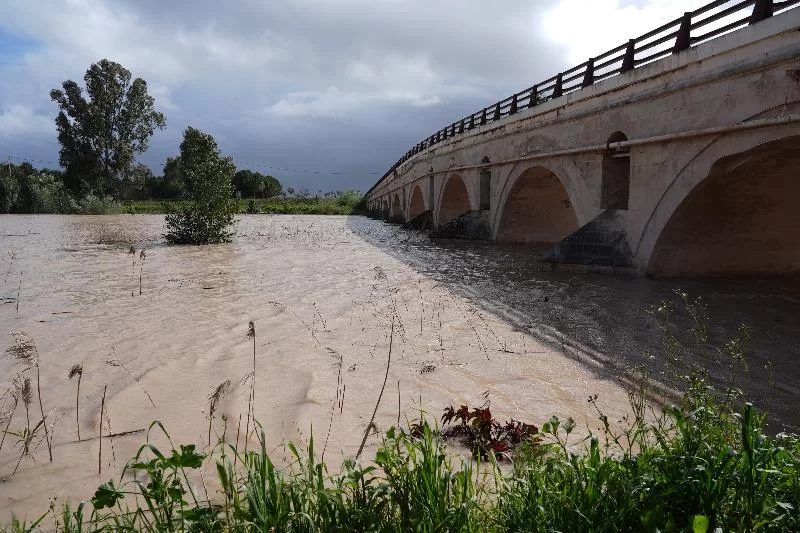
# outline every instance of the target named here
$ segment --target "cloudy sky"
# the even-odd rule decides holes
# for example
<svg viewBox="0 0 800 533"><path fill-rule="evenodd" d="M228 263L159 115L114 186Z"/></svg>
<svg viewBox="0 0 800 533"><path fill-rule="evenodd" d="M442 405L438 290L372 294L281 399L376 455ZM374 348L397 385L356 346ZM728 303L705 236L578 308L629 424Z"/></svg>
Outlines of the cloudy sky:
<svg viewBox="0 0 800 533"><path fill-rule="evenodd" d="M165 158L177 152L183 130L190 125L213 134L224 152L233 156L238 165L273 174L287 186L306 187L312 191L356 188L365 191L410 145L456 119L628 40L707 2L701 0L333 0L0 0L0 158L31 159L36 166L57 166L58 152L54 122L57 109L47 94L65 79L80 81L89 65L105 57L118 62L147 81L157 107L167 116L168 128L153 137L150 150L139 158L159 175Z"/></svg>

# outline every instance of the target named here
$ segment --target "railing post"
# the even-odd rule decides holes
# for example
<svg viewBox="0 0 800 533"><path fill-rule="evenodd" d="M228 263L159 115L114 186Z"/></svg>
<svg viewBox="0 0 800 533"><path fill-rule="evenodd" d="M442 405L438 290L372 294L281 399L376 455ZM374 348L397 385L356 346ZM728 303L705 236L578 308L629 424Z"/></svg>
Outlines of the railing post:
<svg viewBox="0 0 800 533"><path fill-rule="evenodd" d="M563 96L563 74L559 73L556 80L552 95L552 98L557 98Z"/></svg>
<svg viewBox="0 0 800 533"><path fill-rule="evenodd" d="M773 0L756 0L751 17L749 23L751 25L766 19L773 15Z"/></svg>
<svg viewBox="0 0 800 533"><path fill-rule="evenodd" d="M538 85L534 85L531 89L528 108L533 107L539 103L538 90Z"/></svg>
<svg viewBox="0 0 800 533"><path fill-rule="evenodd" d="M495 106L493 117L492 121L496 121L500 119L501 117L500 107L500 103L498 102Z"/></svg>
<svg viewBox="0 0 800 533"><path fill-rule="evenodd" d="M475 126L475 118L473 113L470 117L469 128L470 130L474 128Z"/></svg>
<svg viewBox="0 0 800 533"><path fill-rule="evenodd" d="M583 88L591 86L594 82L594 59L590 58L587 62L586 70L585 71L583 81L581 86Z"/></svg>
<svg viewBox="0 0 800 533"><path fill-rule="evenodd" d="M480 125L486 125L487 121L487 110L488 109L484 108L481 114Z"/></svg>
<svg viewBox="0 0 800 533"><path fill-rule="evenodd" d="M512 97L512 101L510 106L509 115L515 114L517 112L518 108L518 96L519 95L515 94Z"/></svg>
<svg viewBox="0 0 800 533"><path fill-rule="evenodd" d="M465 127L465 119L462 118L460 122L459 133L462 134L464 133Z"/></svg>
<svg viewBox="0 0 800 533"><path fill-rule="evenodd" d="M630 39L626 47L625 54L623 58L621 69L621 73L627 72L633 70L635 67L635 39Z"/></svg>
<svg viewBox="0 0 800 533"><path fill-rule="evenodd" d="M673 49L673 54L681 52L689 48L691 43L691 39L690 35L691 31L691 12L685 12L681 20L680 26L678 30L675 45Z"/></svg>

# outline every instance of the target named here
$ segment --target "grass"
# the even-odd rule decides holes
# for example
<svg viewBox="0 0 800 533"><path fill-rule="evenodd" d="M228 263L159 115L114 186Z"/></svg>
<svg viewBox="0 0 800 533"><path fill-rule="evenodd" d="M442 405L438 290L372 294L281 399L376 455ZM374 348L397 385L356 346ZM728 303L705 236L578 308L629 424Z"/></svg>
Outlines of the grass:
<svg viewBox="0 0 800 533"><path fill-rule="evenodd" d="M269 532L274 531L417 531L644 532L800 531L800 435L766 435L765 416L746 401L737 384L746 365L748 330L716 349L709 342L703 305L679 292L680 311L691 318L688 329L677 331L669 325L677 311L669 304L653 309L665 340L663 354L683 390L668 407L652 398L653 385L645 372L637 373L628 394L631 414L613 424L599 407L596 396L587 397L601 424L599 432L578 437L574 420L552 417L537 428L526 425L514 447L479 447L473 458L450 454L446 437L423 413L407 427L394 426L385 431L373 459L362 462L347 458L333 470L319 457L312 438L304 451L289 442L283 446L288 461L275 461L267 449L265 429L255 423L256 449L239 448L239 431L232 442L224 429L204 452L193 444L175 444L159 421L151 424L146 441L117 478L99 486L90 501L49 509L31 524L14 519L3 531L33 531L45 528L60 532L109 531ZM444 409L444 421L474 426L476 422L492 421L488 406L477 409ZM730 379L711 380L708 370L695 366L693 354L714 348ZM500 441L494 425L473 428L489 443ZM208 400L218 402L227 386L223 382ZM162 451L154 443L160 433L170 446ZM202 473L213 470L217 480L207 483Z"/></svg>
<svg viewBox="0 0 800 533"><path fill-rule="evenodd" d="M373 461L363 464L346 459L336 474L330 474L327 466L317 460L313 439L305 451L286 443L291 459L288 467L278 467L268 453L264 429L258 428L259 448L244 452L222 437L209 454L200 453L194 445L180 445L164 452L148 441L127 465L122 477L99 486L90 502L47 512L35 524L11 523L7 531L30 531L46 522L57 531L487 531L797 531L800 526L800 439L796 436L763 436L763 418L747 403L737 413L729 412L704 382L697 381L679 404L651 423L639 418L620 436L611 432L590 436L576 447L567 443L574 427L554 417L544 424L537 441L513 458L513 468L504 473L496 464L450 459L440 434L427 422L416 435L395 426L386 431ZM208 462L215 466L219 491L213 497L189 481ZM170 437L158 422L150 427ZM626 438L632 439L636 452L630 453Z"/></svg>
<svg viewBox="0 0 800 533"><path fill-rule="evenodd" d="M359 212L360 199L349 194L337 196L305 197L307 198L293 197L286 198L280 197L265 199L237 199L237 212L243 214L247 213L256 214L306 214L329 215L350 215ZM176 208L188 203L183 201L166 202L159 200L143 200L122 202L114 212L118 214L166 214L171 208Z"/></svg>

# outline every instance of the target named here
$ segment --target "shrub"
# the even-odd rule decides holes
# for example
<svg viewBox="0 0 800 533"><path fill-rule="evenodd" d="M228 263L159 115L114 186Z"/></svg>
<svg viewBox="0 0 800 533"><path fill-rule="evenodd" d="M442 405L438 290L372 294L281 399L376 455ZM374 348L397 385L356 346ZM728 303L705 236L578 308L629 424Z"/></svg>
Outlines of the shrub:
<svg viewBox="0 0 800 533"><path fill-rule="evenodd" d="M180 148L181 173L185 183L189 205L179 207L177 212L167 214L165 239L172 244L208 244L229 242L233 236L232 227L237 206L232 196L232 178L236 169L231 158L222 156L213 137L189 126L184 133L184 138Z"/></svg>

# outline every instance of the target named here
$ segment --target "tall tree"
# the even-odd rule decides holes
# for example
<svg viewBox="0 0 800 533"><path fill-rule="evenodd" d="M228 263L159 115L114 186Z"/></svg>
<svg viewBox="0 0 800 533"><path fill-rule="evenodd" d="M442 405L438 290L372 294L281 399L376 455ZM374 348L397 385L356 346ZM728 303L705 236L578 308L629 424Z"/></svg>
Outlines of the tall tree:
<svg viewBox="0 0 800 533"><path fill-rule="evenodd" d="M91 190L100 195L112 192L116 179L126 174L132 165L136 154L147 150L150 138L157 129L163 129L166 124L164 115L154 109L154 98L148 94L146 81L141 78L132 79L131 73L118 63L105 59L91 65L84 77L87 99L82 88L72 80L63 81L62 89L53 89L50 93L51 98L60 108L56 121L60 151L60 164L66 168L65 184L77 193Z"/></svg>
<svg viewBox="0 0 800 533"><path fill-rule="evenodd" d="M190 205L181 207L179 211L166 216L166 240L173 244L206 244L229 242L233 234L230 228L233 223L236 210L236 203L232 197L233 190L232 179L236 169L231 158L222 156L215 141L212 136L189 126L184 133L184 139L180 147L180 171L186 187L186 197L192 201Z"/></svg>

